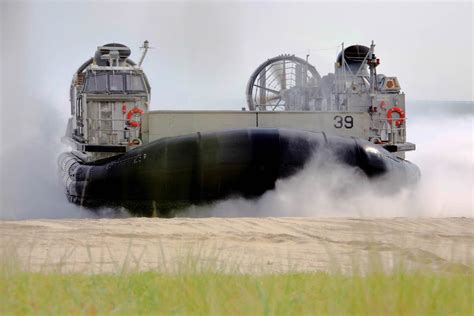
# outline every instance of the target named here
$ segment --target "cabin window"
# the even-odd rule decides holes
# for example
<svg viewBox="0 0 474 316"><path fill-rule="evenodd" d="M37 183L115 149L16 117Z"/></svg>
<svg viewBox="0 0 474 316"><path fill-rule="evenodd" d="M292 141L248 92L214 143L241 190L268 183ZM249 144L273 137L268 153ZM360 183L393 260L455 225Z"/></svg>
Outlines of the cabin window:
<svg viewBox="0 0 474 316"><path fill-rule="evenodd" d="M140 75L126 75L126 79L127 89L129 91L145 91L144 86L142 78Z"/></svg>
<svg viewBox="0 0 474 316"><path fill-rule="evenodd" d="M109 77L109 81L110 91L114 92L115 91L123 91L124 89L124 83L122 74L110 74Z"/></svg>
<svg viewBox="0 0 474 316"><path fill-rule="evenodd" d="M87 78L86 91L89 92L99 92L106 91L107 89L107 75L105 74L99 74L95 75L92 75Z"/></svg>

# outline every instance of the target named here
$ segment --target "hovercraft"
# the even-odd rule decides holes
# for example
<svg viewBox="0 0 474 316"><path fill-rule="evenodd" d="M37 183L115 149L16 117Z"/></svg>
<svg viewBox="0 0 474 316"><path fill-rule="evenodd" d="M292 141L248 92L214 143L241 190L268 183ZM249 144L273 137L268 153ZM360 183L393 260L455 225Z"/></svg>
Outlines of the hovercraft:
<svg viewBox="0 0 474 316"><path fill-rule="evenodd" d="M66 190L66 195L71 202L90 208L106 206L125 207L133 214L148 216L156 215L169 216L176 209L192 204L201 204L233 196L254 198L275 187L276 180L296 174L312 157L330 154L340 163L352 167L371 179L389 175L394 188L417 182L419 175L419 168L404 159L404 151L415 150L415 145L406 141L405 101L397 78L376 74L376 68L380 62L375 55L373 42L370 47L355 45L342 50L337 58L335 72L322 77L308 61L292 55L282 55L269 59L259 66L251 76L246 89L247 107L239 111L149 111L150 85L141 66L148 49L148 42L144 42L142 55L138 64L129 59L132 51L125 45L114 43L98 47L94 57L86 61L75 73L71 85L71 114L64 139L74 150L60 155L59 164Z"/></svg>

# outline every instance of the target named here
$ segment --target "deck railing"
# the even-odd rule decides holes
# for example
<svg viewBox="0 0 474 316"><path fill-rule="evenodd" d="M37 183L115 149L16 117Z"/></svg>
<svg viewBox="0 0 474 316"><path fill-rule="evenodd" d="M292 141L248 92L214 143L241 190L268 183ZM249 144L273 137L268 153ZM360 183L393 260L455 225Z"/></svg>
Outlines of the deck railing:
<svg viewBox="0 0 474 316"><path fill-rule="evenodd" d="M104 143L109 144L127 144L133 139L138 138L140 131L141 127L131 127L127 125L128 119L94 119L88 118L87 121L88 137L89 143L93 144L95 143L100 144ZM106 141L103 140L105 135Z"/></svg>
<svg viewBox="0 0 474 316"><path fill-rule="evenodd" d="M371 124L374 125L370 128L375 131L376 131L375 135L380 135L382 143L383 142L387 142L390 144L400 144L406 142L406 118L392 118L391 120L384 118L382 119L372 119L372 122L377 122L382 124ZM388 138L383 139L381 137L384 133ZM402 122L398 127L396 122L401 120Z"/></svg>

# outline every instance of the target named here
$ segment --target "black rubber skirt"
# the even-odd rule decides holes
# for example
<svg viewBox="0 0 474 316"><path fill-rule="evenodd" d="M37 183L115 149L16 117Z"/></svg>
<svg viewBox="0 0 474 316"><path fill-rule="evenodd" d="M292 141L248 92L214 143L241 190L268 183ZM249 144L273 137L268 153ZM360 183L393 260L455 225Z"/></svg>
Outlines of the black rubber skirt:
<svg viewBox="0 0 474 316"><path fill-rule="evenodd" d="M70 201L90 208L105 206L116 206L128 208L134 214L147 216L158 213L165 216L173 210L187 205L204 203L232 196L251 198L257 197L274 188L277 180L294 174L303 168L311 158L324 155L326 159L333 159L340 163L356 168L369 178L375 178L391 173L398 182L393 185L400 186L417 181L420 173L417 167L409 162L399 158L379 146L361 139L331 136L325 134L298 130L253 128L194 134L157 140L110 159L91 163L85 163L72 153L63 153L59 159L59 164L66 189L66 194Z"/></svg>

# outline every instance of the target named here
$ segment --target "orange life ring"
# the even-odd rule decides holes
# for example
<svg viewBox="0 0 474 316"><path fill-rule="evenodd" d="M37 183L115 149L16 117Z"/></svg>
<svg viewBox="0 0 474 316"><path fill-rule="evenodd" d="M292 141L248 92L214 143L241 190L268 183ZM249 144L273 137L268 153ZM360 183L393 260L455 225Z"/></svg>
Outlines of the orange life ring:
<svg viewBox="0 0 474 316"><path fill-rule="evenodd" d="M132 119L132 116L135 114L143 114L143 110L137 107L135 107L129 111L127 115L127 119L129 123L130 126L134 127L138 127L141 125L141 121L137 121Z"/></svg>
<svg viewBox="0 0 474 316"><path fill-rule="evenodd" d="M393 107L389 109L387 113L387 120L390 125L392 125L392 114L393 112L397 112L399 114L400 118L395 121L395 125L396 127L400 127L404 122L405 117L405 113L401 108L397 107Z"/></svg>

